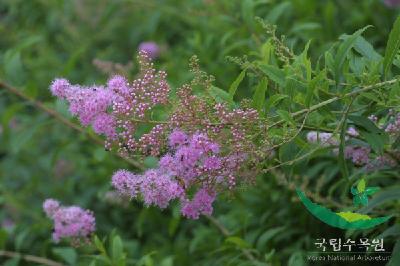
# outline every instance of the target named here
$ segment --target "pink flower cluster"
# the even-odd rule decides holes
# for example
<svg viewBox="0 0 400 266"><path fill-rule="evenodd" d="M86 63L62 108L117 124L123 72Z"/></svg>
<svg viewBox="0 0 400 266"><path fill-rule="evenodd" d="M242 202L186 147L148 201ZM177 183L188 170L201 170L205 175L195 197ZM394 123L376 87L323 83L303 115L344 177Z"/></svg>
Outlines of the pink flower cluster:
<svg viewBox="0 0 400 266"><path fill-rule="evenodd" d="M345 146L344 155L346 159L351 159L355 165L360 166L367 164L369 160L369 155L372 150L368 147L364 147L351 145L346 147ZM307 135L307 141L314 144L317 143L322 146L327 147L331 146L334 147L334 153L337 154L338 150L337 146L339 145L339 141L337 136L335 136L331 133L311 131ZM358 132L354 127L350 127L346 132L348 136L346 136L346 141L351 137L355 137L360 136Z"/></svg>
<svg viewBox="0 0 400 266"><path fill-rule="evenodd" d="M222 103L218 103L208 96L201 97L194 94L190 85L186 84L177 90L177 99L170 102L169 97L170 88L166 80L166 73L162 71L157 72L154 68L147 53L141 49L138 58L141 69L138 78L129 83L123 76L114 76L108 81L106 86L86 86L72 85L65 79L55 79L50 88L51 92L56 96L69 102L71 113L79 118L80 122L85 126L92 125L95 132L107 136L106 147L109 150L116 147L121 155L128 156L135 152L146 155L159 156L167 146L166 139L169 133L175 128L180 128L189 133L194 133L201 130L219 143L223 143L235 153L244 152L248 154L263 154L265 147L254 145L251 135L260 130L259 115L256 110L248 107L232 109ZM152 112L157 105L168 105L172 111L166 110L168 115L167 119L163 121L152 121L151 116ZM154 126L139 137L136 132L143 129L142 124L150 124ZM257 156L248 156L253 159Z"/></svg>
<svg viewBox="0 0 400 266"><path fill-rule="evenodd" d="M367 164L369 161L369 155L371 151L372 150L368 147L354 146L353 145L345 148L344 153L345 158L347 159L351 159L354 164L358 166L361 166Z"/></svg>
<svg viewBox="0 0 400 266"><path fill-rule="evenodd" d="M67 207L61 206L59 202L53 199L47 199L43 204L43 208L46 214L49 218L53 220L54 224L53 240L57 243L63 238L67 238L71 240L73 244L79 244L81 240L88 241L90 236L95 230L95 219L92 212L88 210L85 210L77 206L71 206Z"/></svg>
<svg viewBox="0 0 400 266"><path fill-rule="evenodd" d="M139 143L134 137L134 133L138 125L138 119L144 119L147 113L158 104L164 104L168 102L168 96L170 88L166 80L166 73L162 71L156 72L146 52L141 50L138 57L141 68L140 77L130 83L122 76L114 76L108 81L106 86L87 86L71 85L66 79L57 79L52 82L50 89L53 95L61 99L68 100L70 107L70 112L74 115L78 117L82 125L86 126L91 125L96 133L107 136L106 148L110 149L113 143L117 145L121 153L127 153L132 150L145 150L150 149L150 154L156 155L151 150L151 146L153 145L151 135L157 133L157 128L150 133L143 136Z"/></svg>
<svg viewBox="0 0 400 266"><path fill-rule="evenodd" d="M158 168L147 170L143 175L137 175L125 170L120 170L115 173L112 178L112 184L121 194L136 198L140 196L143 198L145 205L155 205L161 208L166 208L171 200L178 199L181 201L181 211L183 215L189 218L196 219L202 214L211 214L213 209L212 204L216 196L216 191L220 188L232 188L236 185L235 180L235 174L241 168L241 163L245 157L243 154L239 154L224 156L221 154L220 145L213 141L204 133L199 132L189 135L179 129L175 129L169 136L169 152L161 157ZM189 197L189 192L197 188L197 191L190 201Z"/></svg>
<svg viewBox="0 0 400 266"><path fill-rule="evenodd" d="M400 0L384 0L385 5L389 7L394 8L400 6Z"/></svg>
<svg viewBox="0 0 400 266"><path fill-rule="evenodd" d="M331 133L323 132L311 131L307 133L307 141L310 143L316 144L317 143L324 147L327 146L335 146L339 145L339 142L337 138Z"/></svg>
<svg viewBox="0 0 400 266"><path fill-rule="evenodd" d="M400 133L400 114L398 113L399 114L395 114L389 118L391 119L390 122L386 125L385 130L386 132L392 135L395 135Z"/></svg>
<svg viewBox="0 0 400 266"><path fill-rule="evenodd" d="M371 150L369 147L365 147L350 145L345 148L344 155L346 159L351 159L355 165L360 166L367 164L369 160L369 155ZM337 147L339 143L338 137L333 135L332 133L311 131L307 135L307 141L310 143L317 143L322 146L327 147L331 146L335 147L334 151L335 155L338 151ZM355 137L359 136L359 132L353 127L349 127L346 133L347 134L346 139L347 141L351 137Z"/></svg>
<svg viewBox="0 0 400 266"><path fill-rule="evenodd" d="M161 208L167 207L170 201L178 198L181 202L183 215L195 219L202 214L211 214L212 204L219 189L234 189L238 184L249 183L255 180L256 167L249 167L270 158L270 145L267 141L257 145L254 140L266 125L260 118L257 111L244 102L240 108L232 108L225 104L219 102L210 95L200 96L193 93L192 86L198 83L185 84L177 90L176 98L169 99L170 88L166 80L166 72L155 70L145 49L141 49L139 56L140 72L137 78L130 83L121 76L113 76L105 86L86 86L72 85L65 79L55 79L49 89L54 95L69 102L71 113L77 117L84 126L92 126L95 132L107 136L106 149L116 148L125 157L137 152L142 155L161 156L158 169L151 169L140 175L124 170L117 171L112 178L112 184L121 194L134 198L141 197L147 206L155 205ZM164 105L167 116L163 121L153 121L152 112L160 105ZM137 132L144 130L144 134L138 136ZM150 129L142 125L153 125Z"/></svg>
<svg viewBox="0 0 400 266"><path fill-rule="evenodd" d="M179 128L188 133L194 134L199 131L204 132L219 143L224 143L223 147L228 147L232 153L244 153L253 155L247 158L257 158L257 154L263 154L265 146L259 146L255 145L251 136L260 130L261 127L258 112L252 108L246 107L231 109L224 103L214 102L206 97L201 97L193 94L192 88L188 85L184 85L177 92L179 108L174 111L169 119L171 128Z"/></svg>
<svg viewBox="0 0 400 266"><path fill-rule="evenodd" d="M398 165L398 161L400 161L400 156L396 157L398 152L393 150L392 154L385 153L381 155L372 155L370 146L351 145L345 146L344 157L351 160L355 166L365 166L365 170L369 171L373 171L389 167L394 167ZM311 131L307 133L307 141L314 144L317 143L322 146L326 147L333 146L333 153L337 155L339 142L338 137L331 133ZM386 126L382 125L380 127L390 134L396 134L400 133L400 114L396 114L392 109L389 113L389 122ZM354 127L350 127L346 132L346 141L352 138L356 138L360 136L360 133ZM378 123L378 117L374 115L370 115L368 119L375 123Z"/></svg>
<svg viewBox="0 0 400 266"><path fill-rule="evenodd" d="M387 168L392 168L397 166L398 165L397 161L393 158L385 154L383 155L378 156L374 159L370 160L366 166L366 169L369 171L373 171L382 169ZM397 160L400 158L396 158Z"/></svg>
<svg viewBox="0 0 400 266"><path fill-rule="evenodd" d="M110 138L116 138L115 121L114 117L108 114L107 110L112 104L114 97L114 93L109 89L99 86L84 87L72 85L65 79L57 79L53 81L50 89L54 95L62 99L66 99L70 105L69 109L72 114L78 117L83 126L92 125L96 133L105 135Z"/></svg>

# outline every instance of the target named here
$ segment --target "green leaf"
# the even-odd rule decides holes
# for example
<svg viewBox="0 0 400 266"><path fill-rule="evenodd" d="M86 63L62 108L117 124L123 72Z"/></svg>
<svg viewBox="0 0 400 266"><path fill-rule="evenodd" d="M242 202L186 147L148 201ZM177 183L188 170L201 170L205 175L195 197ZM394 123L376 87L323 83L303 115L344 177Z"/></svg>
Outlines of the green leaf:
<svg viewBox="0 0 400 266"><path fill-rule="evenodd" d="M174 257L172 256L170 256L165 258L161 261L160 266L173 266L174 264Z"/></svg>
<svg viewBox="0 0 400 266"><path fill-rule="evenodd" d="M361 36L358 36L354 45L354 49L360 54L364 57L370 60L374 61L378 61L382 60L382 56L378 53L375 50L372 45ZM344 40L348 39L351 35L350 35L345 34L340 37L340 39Z"/></svg>
<svg viewBox="0 0 400 266"><path fill-rule="evenodd" d="M178 228L178 227L180 223L180 217L174 217L170 219L168 226L168 232L170 236L173 236Z"/></svg>
<svg viewBox="0 0 400 266"><path fill-rule="evenodd" d="M321 29L321 24L314 22L305 22L303 23L297 23L291 28L290 33L299 34L299 35L307 31L311 31Z"/></svg>
<svg viewBox="0 0 400 266"><path fill-rule="evenodd" d="M229 94L232 100L236 92L238 87L243 80L246 74L246 70L243 70L236 79L231 85L229 89Z"/></svg>
<svg viewBox="0 0 400 266"><path fill-rule="evenodd" d="M225 239L225 243L232 244L240 248L248 248L250 247L249 243L248 243L243 239L239 237L235 236L232 236Z"/></svg>
<svg viewBox="0 0 400 266"><path fill-rule="evenodd" d="M328 70L334 74L334 59L332 53L330 51L326 51L328 52L325 52L324 56L325 66Z"/></svg>
<svg viewBox="0 0 400 266"><path fill-rule="evenodd" d="M242 1L241 2L241 6L242 16L247 25L251 28L253 28L254 22L254 10L255 4L253 0L244 0Z"/></svg>
<svg viewBox="0 0 400 266"><path fill-rule="evenodd" d="M291 115L288 111L284 110L277 110L278 115L286 122L293 125L295 124L295 122L291 116Z"/></svg>
<svg viewBox="0 0 400 266"><path fill-rule="evenodd" d="M288 95L278 94L276 94L272 96L266 101L266 108L268 112L272 107L274 107L282 100L288 97Z"/></svg>
<svg viewBox="0 0 400 266"><path fill-rule="evenodd" d="M301 251L297 251L293 253L292 253L290 257L289 256L288 264L286 265L291 266L302 266L306 265L303 258L304 256L302 252Z"/></svg>
<svg viewBox="0 0 400 266"><path fill-rule="evenodd" d="M366 182L364 178L360 180L357 185L357 189L359 193L361 193L365 191L366 186Z"/></svg>
<svg viewBox="0 0 400 266"><path fill-rule="evenodd" d="M279 85L283 87L285 84L285 72L277 67L275 66L264 64L263 63L260 67L261 71L262 71L273 81Z"/></svg>
<svg viewBox="0 0 400 266"><path fill-rule="evenodd" d="M7 241L8 235L7 231L6 230L1 228L0 231L0 250L4 249L6 241Z"/></svg>
<svg viewBox="0 0 400 266"><path fill-rule="evenodd" d="M317 89L318 91L318 87L321 87L321 83L322 85L326 79L326 72L324 71L320 71L307 85L306 96L305 100L305 104L308 108L311 105L314 94Z"/></svg>
<svg viewBox="0 0 400 266"><path fill-rule="evenodd" d="M339 47L334 61L335 75L336 84L338 84L339 80L346 57L351 48L355 45L356 42L358 37L370 26L368 26L357 31L353 34L348 37Z"/></svg>
<svg viewBox="0 0 400 266"><path fill-rule="evenodd" d="M392 148L395 149L396 149L400 148L400 136L396 138L392 145Z"/></svg>
<svg viewBox="0 0 400 266"><path fill-rule="evenodd" d="M286 226L282 226L278 227L269 229L262 234L258 239L257 241L257 245L256 245L258 250L265 250L265 248L268 242L269 241L274 237L286 229Z"/></svg>
<svg viewBox="0 0 400 266"><path fill-rule="evenodd" d="M217 87L213 86L210 89L210 93L216 102L225 103L227 103L231 105L234 105L234 103L229 93Z"/></svg>
<svg viewBox="0 0 400 266"><path fill-rule="evenodd" d="M391 260L389 262L387 266L396 266L400 265L400 240L397 240L397 241L393 249L392 254Z"/></svg>
<svg viewBox="0 0 400 266"><path fill-rule="evenodd" d="M272 250L264 255L265 262L266 260L267 262L270 261L275 253L275 249L272 249Z"/></svg>
<svg viewBox="0 0 400 266"><path fill-rule="evenodd" d="M106 255L107 253L103 243L102 242L97 236L94 236L94 243L96 247L102 254Z"/></svg>
<svg viewBox="0 0 400 266"><path fill-rule="evenodd" d="M60 257L66 262L70 265L76 265L77 263L77 258L78 256L76 250L72 248L68 247L62 247L58 248L54 248L53 247L52 252Z"/></svg>
<svg viewBox="0 0 400 266"><path fill-rule="evenodd" d="M383 63L384 73L385 77L387 76L388 72L389 72L394 59L400 47L400 15L396 20L390 33L385 52L385 55Z"/></svg>
<svg viewBox="0 0 400 266"><path fill-rule="evenodd" d="M388 139L386 136L386 135L381 134L377 134L362 132L362 135L374 151L380 154L381 153L383 152L385 143L386 143Z"/></svg>
<svg viewBox="0 0 400 266"><path fill-rule="evenodd" d="M153 255L157 252L153 251L149 253L144 256L137 262L136 266L153 266L155 265L152 256Z"/></svg>
<svg viewBox="0 0 400 266"><path fill-rule="evenodd" d="M10 149L12 153L16 154L20 152L24 147L28 145L28 143L32 143L35 140L34 135L37 134L40 128L48 122L44 120L40 121L35 121L35 123L29 126L26 126L26 128L12 135L12 137L10 141Z"/></svg>
<svg viewBox="0 0 400 266"><path fill-rule="evenodd" d="M352 122L358 126L362 127L368 131L372 133L376 133L377 134L385 132L383 130L378 128L371 120L363 116L361 116L349 115L348 117Z"/></svg>
<svg viewBox="0 0 400 266"><path fill-rule="evenodd" d="M258 84L255 89L255 91L253 95L252 104L253 107L260 113L262 113L265 101L265 95L267 88L268 84L268 80L265 78L263 78Z"/></svg>
<svg viewBox="0 0 400 266"><path fill-rule="evenodd" d="M119 265L122 265L121 262L124 258L123 249L123 244L121 238L117 235L115 236L114 237L112 243L112 257L114 262Z"/></svg>
<svg viewBox="0 0 400 266"><path fill-rule="evenodd" d="M286 143L282 145L279 149L279 157L280 161L285 162L287 162L295 159L300 150L299 148L293 140L292 142Z"/></svg>
<svg viewBox="0 0 400 266"><path fill-rule="evenodd" d="M22 62L21 55L20 51L19 51L10 50L5 53L3 60L4 64L3 62L4 67L5 77L13 84L21 85L24 81L24 70Z"/></svg>
<svg viewBox="0 0 400 266"><path fill-rule="evenodd" d="M291 6L291 4L289 1L285 1L281 3L273 6L266 18L266 21L269 23L275 24L278 20L284 13L288 11L288 10Z"/></svg>
<svg viewBox="0 0 400 266"><path fill-rule="evenodd" d="M394 224L394 225L389 227L375 238L379 239L389 237L397 237L397 239L400 239L400 224Z"/></svg>

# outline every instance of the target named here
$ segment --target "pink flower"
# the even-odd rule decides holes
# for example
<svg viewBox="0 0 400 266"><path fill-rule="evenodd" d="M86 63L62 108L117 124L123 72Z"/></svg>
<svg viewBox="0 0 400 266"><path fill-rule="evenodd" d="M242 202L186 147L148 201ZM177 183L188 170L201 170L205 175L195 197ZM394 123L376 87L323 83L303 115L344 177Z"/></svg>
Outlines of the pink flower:
<svg viewBox="0 0 400 266"><path fill-rule="evenodd" d="M60 205L58 201L51 199L47 199L43 205L44 210L49 218L53 219L54 225L53 239L57 244L61 239L66 238L71 239L73 244L78 244L82 240L88 241L90 236L95 230L95 219L92 212L88 210L85 210L77 206L73 206L65 207Z"/></svg>
<svg viewBox="0 0 400 266"><path fill-rule="evenodd" d="M51 84L50 89L53 95L61 99L67 100L69 104L69 110L73 115L78 117L83 126L87 126L91 125L96 133L107 136L106 149L110 149L114 145L120 148L118 151L122 154L132 151L138 151L155 156L159 154L160 148L162 144L161 139L164 133L164 127L161 125L156 125L149 133L145 134L138 141L135 138L136 123L131 119L142 119L157 105L167 103L170 88L166 80L166 73L162 71L157 72L154 68L152 63L148 55L145 51L140 51L138 57L141 69L138 79L134 80L130 83L123 77L118 75L111 77L108 81L106 86L89 86L71 85L66 79L55 79Z"/></svg>
<svg viewBox="0 0 400 266"><path fill-rule="evenodd" d="M396 7L400 6L400 0L384 0L385 5L389 7Z"/></svg>
<svg viewBox="0 0 400 266"><path fill-rule="evenodd" d="M139 184L140 186L142 180L141 176L137 175L135 175L132 173L126 170L117 170L112 177L112 184L113 186L120 194L125 196L136 197L137 194L139 190Z"/></svg>
<svg viewBox="0 0 400 266"><path fill-rule="evenodd" d="M45 212L48 217L53 217L54 213L59 209L60 205L61 204L57 201L53 199L46 199L43 204L43 208Z"/></svg>
<svg viewBox="0 0 400 266"><path fill-rule="evenodd" d="M178 129L176 129L170 134L169 139L169 144L172 148L173 147L185 144L187 142L187 138L188 138L186 134L182 131Z"/></svg>
<svg viewBox="0 0 400 266"><path fill-rule="evenodd" d="M349 146L347 147L346 147L344 152L345 158L352 159L353 163L358 166L367 164L369 160L369 155L371 151L372 150L368 147L361 147L353 146Z"/></svg>
<svg viewBox="0 0 400 266"><path fill-rule="evenodd" d="M162 209L166 208L171 200L178 198L183 194L183 190L180 186L177 181L173 179L170 175L162 173L156 170L147 170L143 177L143 181L140 187L144 202L147 206L155 205Z"/></svg>
<svg viewBox="0 0 400 266"><path fill-rule="evenodd" d="M67 90L69 89L70 85L70 83L65 79L55 79L52 83L50 87L50 89L53 95L60 98L65 98L67 94Z"/></svg>
<svg viewBox="0 0 400 266"><path fill-rule="evenodd" d="M374 160L370 160L366 166L366 169L369 171L373 171L382 169L387 168L391 168L397 166L398 164L395 159L385 154L383 155L377 156Z"/></svg>
<svg viewBox="0 0 400 266"><path fill-rule="evenodd" d="M215 199L216 194L212 191L210 191L204 188L201 188L195 195L191 201L187 200L183 200L182 204L182 208L181 211L183 216L193 219L198 219L200 214L207 215L211 215L213 211L213 209L212 204Z"/></svg>
<svg viewBox="0 0 400 266"><path fill-rule="evenodd" d="M108 114L104 113L97 115L93 122L93 127L94 131L98 134L102 134L106 136L110 139L115 139L117 134L115 128L116 125L114 117Z"/></svg>
<svg viewBox="0 0 400 266"><path fill-rule="evenodd" d="M350 127L349 129L348 127L347 134L353 137L355 137L359 136L359 132L353 127Z"/></svg>
<svg viewBox="0 0 400 266"><path fill-rule="evenodd" d="M368 119L375 123L378 121L378 117L377 116L372 114L373 115L368 116Z"/></svg>
<svg viewBox="0 0 400 266"><path fill-rule="evenodd" d="M146 52L151 59L156 59L159 55L160 53L160 49L158 45L154 42L142 42L139 46L138 50Z"/></svg>
<svg viewBox="0 0 400 266"><path fill-rule="evenodd" d="M209 157L204 160L204 167L209 170L213 170L220 169L222 165L221 159L215 156L211 156L213 157Z"/></svg>
<svg viewBox="0 0 400 266"><path fill-rule="evenodd" d="M108 88L116 93L126 97L129 96L130 91L128 81L123 77L119 75L116 75L109 79L107 83Z"/></svg>
<svg viewBox="0 0 400 266"><path fill-rule="evenodd" d="M228 156L223 156L219 154L219 145L213 141L204 133L197 132L191 135L180 130L176 129L169 135L170 147L169 152L160 158L159 168L147 170L143 175L135 175L125 170L120 170L115 173L112 178L112 184L121 194L130 196L132 198L142 198L146 206L155 205L161 208L166 208L171 201L175 199L180 199L182 204L182 214L189 218L196 219L202 214L212 214L212 204L216 195L215 191L217 186L222 186L226 188L233 189L236 184L236 180L235 176L236 172L246 157L243 153L235 153ZM199 185L203 187L207 186L207 189L199 189L192 201L186 200L193 189L198 189Z"/></svg>
<svg viewBox="0 0 400 266"><path fill-rule="evenodd" d="M391 122L389 123L388 124L385 129L386 132L393 135L400 133L400 114L397 114L392 117L391 118Z"/></svg>
<svg viewBox="0 0 400 266"><path fill-rule="evenodd" d="M313 131L309 131L307 135L307 141L310 143L320 143L320 145L325 146L336 146L339 144L338 140L334 137L332 133L321 132Z"/></svg>

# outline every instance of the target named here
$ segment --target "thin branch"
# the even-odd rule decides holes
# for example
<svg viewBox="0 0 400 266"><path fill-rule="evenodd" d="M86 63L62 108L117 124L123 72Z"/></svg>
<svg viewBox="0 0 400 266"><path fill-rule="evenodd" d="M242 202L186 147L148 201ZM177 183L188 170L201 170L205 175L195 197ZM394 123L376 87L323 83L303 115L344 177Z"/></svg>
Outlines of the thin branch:
<svg viewBox="0 0 400 266"><path fill-rule="evenodd" d="M278 164L262 170L263 173L266 173L274 169L279 168L282 166L287 165L291 165L306 158L310 155L311 155L316 151L326 147L317 146L316 147L312 149L308 152L300 156L288 161L284 162ZM332 139L333 138L335 134L337 134L341 126L341 123L339 123L336 127L328 141ZM305 112L308 115L311 110L307 109L309 110ZM342 115L342 119L341 120L343 119L344 115ZM354 100L353 98L352 101Z"/></svg>
<svg viewBox="0 0 400 266"><path fill-rule="evenodd" d="M26 261L49 266L64 266L64 264L45 258L37 256L24 254L10 251L2 250L0 250L0 256L12 258L20 258Z"/></svg>
<svg viewBox="0 0 400 266"><path fill-rule="evenodd" d="M400 81L400 78L390 80L366 86L362 88L345 94L341 96L336 96L332 98L325 101L319 103L308 108L297 111L298 112L291 113L291 117L296 117L305 113L315 111L320 108L339 100L342 99L358 95L359 94L370 90L388 85L390 85L395 84L395 83ZM285 120L279 120L273 124L268 127L268 128L272 128L276 126L285 122Z"/></svg>
<svg viewBox="0 0 400 266"><path fill-rule="evenodd" d="M305 126L305 124L309 114L309 112L307 112L302 122L294 135L285 140L280 143L276 144L266 150L268 151L272 151L277 148L292 141L293 140L299 135Z"/></svg>
<svg viewBox="0 0 400 266"><path fill-rule="evenodd" d="M80 133L86 135L90 140L96 144L104 146L104 141L100 138L91 134L83 128L77 125L61 115L60 113L46 106L41 102L34 99L25 94L19 90L5 83L0 81L0 87L28 102L38 109L46 113L58 121ZM122 159L136 168L143 171L144 167L141 164L137 162L123 156L117 153L112 153Z"/></svg>

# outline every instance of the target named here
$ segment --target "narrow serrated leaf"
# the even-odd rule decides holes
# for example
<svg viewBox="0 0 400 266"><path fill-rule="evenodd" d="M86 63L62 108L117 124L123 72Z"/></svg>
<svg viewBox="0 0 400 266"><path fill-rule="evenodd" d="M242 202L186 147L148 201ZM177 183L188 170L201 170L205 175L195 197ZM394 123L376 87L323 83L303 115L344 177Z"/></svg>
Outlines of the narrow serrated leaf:
<svg viewBox="0 0 400 266"><path fill-rule="evenodd" d="M268 80L265 78L263 78L256 87L255 90L254 95L253 93L252 106L260 113L262 113L265 101L265 93L267 89L268 84Z"/></svg>
<svg viewBox="0 0 400 266"><path fill-rule="evenodd" d="M235 80L231 85L229 89L229 94L232 99L236 93L238 87L243 80L245 76L246 72L246 70L243 70L238 76Z"/></svg>
<svg viewBox="0 0 400 266"><path fill-rule="evenodd" d="M272 65L262 64L260 67L261 70L273 81L279 85L283 87L285 84L285 72L277 67Z"/></svg>
<svg viewBox="0 0 400 266"><path fill-rule="evenodd" d="M387 76L388 72L389 72L394 59L400 47L400 15L396 20L390 33L385 52L385 55L383 63L384 73L385 77Z"/></svg>
<svg viewBox="0 0 400 266"><path fill-rule="evenodd" d="M337 52L335 56L334 64L335 72L335 76L336 84L338 84L339 80L346 57L351 48L355 45L356 42L358 37L370 26L367 26L357 31L347 38L339 47Z"/></svg>

